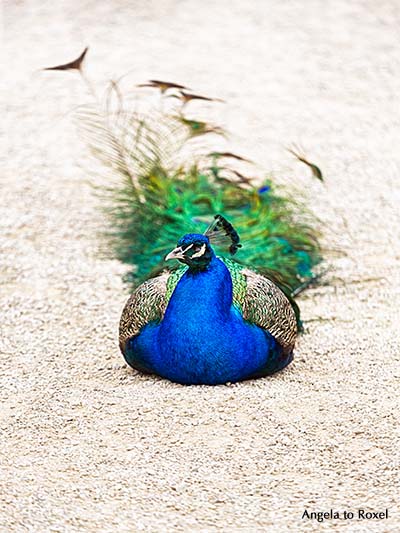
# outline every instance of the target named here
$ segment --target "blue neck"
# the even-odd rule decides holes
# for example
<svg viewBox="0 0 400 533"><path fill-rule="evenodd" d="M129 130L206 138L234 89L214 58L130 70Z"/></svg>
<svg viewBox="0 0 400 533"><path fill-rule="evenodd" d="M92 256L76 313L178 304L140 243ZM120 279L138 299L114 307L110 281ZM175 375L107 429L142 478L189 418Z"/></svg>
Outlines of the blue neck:
<svg viewBox="0 0 400 533"><path fill-rule="evenodd" d="M232 282L230 274L224 263L214 255L206 269L198 271L189 269L185 273L177 285L166 310L163 323L169 327L176 323L176 317L180 316L180 325L183 321L189 325L194 322L198 326L207 322L208 327L213 320L226 320L230 313L232 302Z"/></svg>

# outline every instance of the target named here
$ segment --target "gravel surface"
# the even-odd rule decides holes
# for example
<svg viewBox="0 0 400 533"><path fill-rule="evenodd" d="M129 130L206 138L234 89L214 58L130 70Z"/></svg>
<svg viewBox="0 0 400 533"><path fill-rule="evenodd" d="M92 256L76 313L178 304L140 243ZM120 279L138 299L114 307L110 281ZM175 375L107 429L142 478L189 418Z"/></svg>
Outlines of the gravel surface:
<svg viewBox="0 0 400 533"><path fill-rule="evenodd" d="M308 531L399 532L399 303L400 167L399 134L400 9L397 0L367 1L200 1L5 2L1 134L2 163L1 182L1 395L0 531L65 532ZM130 71L135 84L150 78L166 78L229 101L216 112L232 134L230 148L255 160L305 192L314 211L319 215L326 245L346 254L330 254L329 285L309 290L300 300L307 333L299 339L294 363L278 376L232 386L186 387L136 374L125 366L117 347L117 322L128 291L121 281L125 266L101 256L99 232L107 226L85 168L79 164L85 150L67 113L89 96L74 73L42 73L39 68L73 59L89 43L87 60L88 74L98 90L111 77ZM301 142L326 175L325 185L309 178L307 168L295 162L284 148L292 142ZM330 511L354 511L354 520L302 520L303 511ZM358 520L359 508L390 513L386 520Z"/></svg>

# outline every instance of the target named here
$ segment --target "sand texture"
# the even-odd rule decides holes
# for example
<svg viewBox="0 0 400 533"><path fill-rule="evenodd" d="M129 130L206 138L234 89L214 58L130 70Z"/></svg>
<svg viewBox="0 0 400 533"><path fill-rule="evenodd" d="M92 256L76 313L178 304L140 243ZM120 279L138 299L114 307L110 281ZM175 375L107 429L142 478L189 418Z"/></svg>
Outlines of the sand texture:
<svg viewBox="0 0 400 533"><path fill-rule="evenodd" d="M1 345L0 392L1 401L0 532L215 532L314 531L399 532L399 366L400 104L400 5L394 0L188 1L83 2L4 2L1 134L1 257ZM121 279L127 267L102 256L100 232L107 224L85 168L80 165L85 149L68 114L75 106L88 100L87 90L74 73L41 73L38 69L74 58L88 43L87 71L97 90L109 79L130 71L135 84L153 77L181 82L200 92L228 100L215 111L232 134L230 147L303 190L320 219L326 247L346 252L330 254L329 284L309 290L300 300L306 332L298 342L294 364L276 377L230 386L186 387L134 373L125 365L117 346L117 325L128 292ZM360 508L389 512L389 520L327 520L323 523L301 518L304 511L356 511ZM292 142L301 142L326 175L325 185L311 178L284 148Z"/></svg>

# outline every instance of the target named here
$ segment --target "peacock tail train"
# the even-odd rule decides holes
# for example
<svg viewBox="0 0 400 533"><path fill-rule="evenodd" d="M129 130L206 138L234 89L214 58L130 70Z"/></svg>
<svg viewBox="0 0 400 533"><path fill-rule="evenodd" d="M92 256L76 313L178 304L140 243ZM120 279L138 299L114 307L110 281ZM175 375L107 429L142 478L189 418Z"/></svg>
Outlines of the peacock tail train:
<svg viewBox="0 0 400 533"><path fill-rule="evenodd" d="M80 106L77 112L79 127L92 152L108 170L109 185L100 189L105 195L105 209L110 219L107 242L111 255L132 266L127 279L134 287L165 269L164 256L181 236L189 232L202 233L217 212L232 221L241 238L243 245L235 256L236 261L272 279L288 296L294 295L316 278L314 268L322 260L315 220L300 199L274 184L272 177L247 178L237 171L236 162L246 160L229 152L215 151L225 139L225 133L220 127L192 118L188 119L178 98L169 98L162 92L159 105L142 106L123 95L119 85L112 82L103 103Z"/></svg>

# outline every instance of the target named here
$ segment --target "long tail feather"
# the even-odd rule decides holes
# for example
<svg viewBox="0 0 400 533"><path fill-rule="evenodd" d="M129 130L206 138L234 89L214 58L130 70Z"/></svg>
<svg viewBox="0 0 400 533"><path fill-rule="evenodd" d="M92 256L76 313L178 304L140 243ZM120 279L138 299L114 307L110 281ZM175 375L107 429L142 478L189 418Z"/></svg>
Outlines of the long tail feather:
<svg viewBox="0 0 400 533"><path fill-rule="evenodd" d="M107 189L108 200L106 209L111 221L108 240L112 254L132 266L130 279L135 284L165 267L163 258L182 234L192 231L200 233L204 231L216 212L234 223L244 245L239 250L239 241L235 242L230 234L232 251L236 252L237 261L255 269L271 278L290 295L314 279L314 267L322 259L314 217L308 212L303 203L282 189L275 186L271 179L265 180L261 187L252 185L258 180L237 180L238 171L232 168L232 177L215 163L221 156L242 162L249 162L227 150L215 150L215 136L204 135L211 131L224 131L201 120L189 119L153 108L142 111L132 110L118 85L110 89L116 98L116 104L82 106L77 113L82 133L94 155L104 163L119 180ZM202 138L202 144L195 145L193 137ZM227 243L215 243L225 252Z"/></svg>

